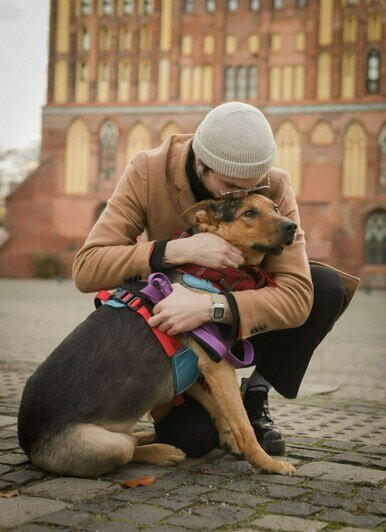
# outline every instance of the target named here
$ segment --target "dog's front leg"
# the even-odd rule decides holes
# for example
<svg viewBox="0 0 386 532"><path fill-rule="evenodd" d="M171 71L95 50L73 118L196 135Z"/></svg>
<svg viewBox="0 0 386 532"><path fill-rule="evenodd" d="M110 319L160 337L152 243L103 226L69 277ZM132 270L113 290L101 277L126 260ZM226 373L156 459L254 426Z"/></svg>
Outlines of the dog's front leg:
<svg viewBox="0 0 386 532"><path fill-rule="evenodd" d="M239 451L244 454L245 458L252 466L255 471L291 475L295 470L290 463L271 458L261 447L258 443L244 407L238 385L236 373L233 367L225 360L218 363L213 362L199 345L193 339L189 338L188 342L191 347L199 358L198 365L200 370L204 376L219 407L224 417L226 418L235 438Z"/></svg>

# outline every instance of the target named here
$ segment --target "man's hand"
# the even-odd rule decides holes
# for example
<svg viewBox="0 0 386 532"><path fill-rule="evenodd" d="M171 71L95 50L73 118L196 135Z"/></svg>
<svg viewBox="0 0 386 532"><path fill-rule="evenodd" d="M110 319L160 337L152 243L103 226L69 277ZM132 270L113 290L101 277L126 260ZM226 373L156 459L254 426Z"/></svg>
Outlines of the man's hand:
<svg viewBox="0 0 386 532"><path fill-rule="evenodd" d="M219 236L211 233L199 233L191 237L173 240L167 243L164 258L165 262L174 265L189 263L193 263L201 266L205 266L211 268L227 268L231 267L236 268L244 264L245 260L240 249L234 246Z"/></svg>
<svg viewBox="0 0 386 532"><path fill-rule="evenodd" d="M160 331L165 332L169 335L174 335L200 327L204 323L210 321L210 313L212 305L212 301L209 294L198 294L191 291L180 285L175 283L173 285L173 292L168 296L157 304L153 309L153 315L148 322L151 327L158 327Z"/></svg>

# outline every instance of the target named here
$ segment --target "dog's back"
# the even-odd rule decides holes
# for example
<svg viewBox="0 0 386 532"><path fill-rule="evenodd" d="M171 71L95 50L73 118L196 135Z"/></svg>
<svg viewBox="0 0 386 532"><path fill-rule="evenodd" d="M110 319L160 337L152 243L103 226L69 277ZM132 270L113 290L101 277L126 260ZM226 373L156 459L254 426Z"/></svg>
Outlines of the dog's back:
<svg viewBox="0 0 386 532"><path fill-rule="evenodd" d="M94 312L67 337L39 367L26 384L19 411L18 432L21 447L36 465L58 472L58 468L42 462L37 456L51 454L47 452L58 438L63 440L64 435L72 434L71 439L82 437L77 428L87 426L100 427L107 424L132 425L159 401L168 402L171 398L173 390L170 362L155 337L148 334L148 326L139 315L129 309L114 309L110 307L103 307ZM78 441L78 447L88 444L84 441Z"/></svg>

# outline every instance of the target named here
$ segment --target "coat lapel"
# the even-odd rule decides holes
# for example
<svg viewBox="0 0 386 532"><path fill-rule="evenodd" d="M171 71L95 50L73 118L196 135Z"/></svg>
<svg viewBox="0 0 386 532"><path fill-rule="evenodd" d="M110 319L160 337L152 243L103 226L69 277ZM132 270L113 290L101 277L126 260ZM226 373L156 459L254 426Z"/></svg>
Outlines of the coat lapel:
<svg viewBox="0 0 386 532"><path fill-rule="evenodd" d="M191 189L188 176L187 176L185 167L189 151L192 143L193 135L186 135L187 139L182 145L179 153L176 159L174 178L175 185L179 191L178 194L178 199L180 211L180 215L193 205L197 203L196 199Z"/></svg>

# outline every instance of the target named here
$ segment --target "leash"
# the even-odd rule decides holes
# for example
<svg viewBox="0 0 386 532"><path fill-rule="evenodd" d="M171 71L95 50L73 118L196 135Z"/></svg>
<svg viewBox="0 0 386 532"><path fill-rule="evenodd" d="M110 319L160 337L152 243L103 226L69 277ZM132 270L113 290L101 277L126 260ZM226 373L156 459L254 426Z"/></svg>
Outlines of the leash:
<svg viewBox="0 0 386 532"><path fill-rule="evenodd" d="M252 344L246 340L240 340L243 347L243 355L241 359L232 353L231 349L234 344L233 340L223 340L217 325L209 322L189 332L182 333L184 337L190 335L194 338L207 350L209 355L214 361L218 362L226 358L231 365L237 369L250 365L254 359L254 350ZM147 286L140 291L146 298L154 304L156 304L169 295L173 290L171 283L167 276L161 273L154 273L149 276L147 282Z"/></svg>

